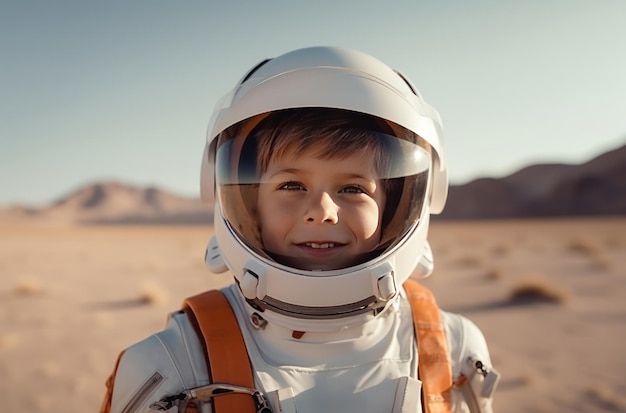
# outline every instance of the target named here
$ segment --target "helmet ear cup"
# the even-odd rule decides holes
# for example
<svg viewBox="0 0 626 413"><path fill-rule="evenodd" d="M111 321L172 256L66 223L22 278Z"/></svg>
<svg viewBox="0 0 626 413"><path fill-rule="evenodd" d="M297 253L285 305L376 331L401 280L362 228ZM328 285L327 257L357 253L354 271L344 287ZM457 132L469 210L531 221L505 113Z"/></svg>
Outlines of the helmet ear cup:
<svg viewBox="0 0 626 413"><path fill-rule="evenodd" d="M434 261L432 251L430 245L427 240L424 246L424 250L413 274L417 278L421 279L429 277L432 273L434 269Z"/></svg>

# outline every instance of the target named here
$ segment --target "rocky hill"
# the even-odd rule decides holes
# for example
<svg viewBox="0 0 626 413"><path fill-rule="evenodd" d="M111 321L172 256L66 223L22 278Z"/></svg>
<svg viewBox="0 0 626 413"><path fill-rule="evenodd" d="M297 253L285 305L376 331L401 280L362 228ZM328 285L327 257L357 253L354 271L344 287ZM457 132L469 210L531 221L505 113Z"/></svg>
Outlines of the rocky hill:
<svg viewBox="0 0 626 413"><path fill-rule="evenodd" d="M40 208L32 208L20 206L15 206L3 211L4 220L31 220L89 224L212 224L212 212L208 206L201 203L198 199L179 196L154 187L143 188L129 185L118 182L107 181L86 185L58 199L48 206Z"/></svg>
<svg viewBox="0 0 626 413"><path fill-rule="evenodd" d="M626 145L616 149L605 153L585 163L577 165L563 164L539 164L524 168L504 178L481 178L463 185L451 186L445 211L435 219L478 219L501 218L575 216L626 215Z"/></svg>

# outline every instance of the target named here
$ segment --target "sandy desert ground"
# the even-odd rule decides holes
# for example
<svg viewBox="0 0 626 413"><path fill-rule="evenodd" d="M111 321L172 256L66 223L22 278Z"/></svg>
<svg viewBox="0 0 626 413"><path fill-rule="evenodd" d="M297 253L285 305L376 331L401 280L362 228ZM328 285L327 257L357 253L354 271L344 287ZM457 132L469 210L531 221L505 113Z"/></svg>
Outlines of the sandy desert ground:
<svg viewBox="0 0 626 413"><path fill-rule="evenodd" d="M626 412L626 357L623 350L626 339L626 218L606 219L463 222L434 222L430 235L436 262L435 274L424 282L436 292L442 308L467 315L482 328L490 345L493 361L503 375L494 403L498 412ZM212 231L210 227L141 226L128 227L7 224L0 225L0 409L4 412L92 412L98 410L103 392L103 384L120 349L163 327L168 312L176 310L185 296L230 282L229 275L211 275L203 264L204 246Z"/></svg>

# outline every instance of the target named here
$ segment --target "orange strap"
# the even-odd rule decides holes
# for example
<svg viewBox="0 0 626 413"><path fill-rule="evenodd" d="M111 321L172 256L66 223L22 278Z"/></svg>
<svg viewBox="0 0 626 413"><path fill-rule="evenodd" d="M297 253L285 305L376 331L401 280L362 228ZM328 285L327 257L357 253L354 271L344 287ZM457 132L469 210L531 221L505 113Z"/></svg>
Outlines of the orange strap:
<svg viewBox="0 0 626 413"><path fill-rule="evenodd" d="M183 309L191 321L196 327L201 343L205 343L205 352L210 378L213 383L225 383L254 388L254 382L252 370L244 340L235 315L226 298L219 290L211 290L186 299L183 303ZM232 393L228 395L212 398L213 408L214 413L225 412L257 412L253 398L249 395Z"/></svg>
<svg viewBox="0 0 626 413"><path fill-rule="evenodd" d="M450 390L453 384L452 371L449 352L439 308L431 291L414 280L408 280L403 284L411 305L417 340L418 354L418 371L422 385L422 389L424 397L424 412L429 413L450 413L452 408Z"/></svg>

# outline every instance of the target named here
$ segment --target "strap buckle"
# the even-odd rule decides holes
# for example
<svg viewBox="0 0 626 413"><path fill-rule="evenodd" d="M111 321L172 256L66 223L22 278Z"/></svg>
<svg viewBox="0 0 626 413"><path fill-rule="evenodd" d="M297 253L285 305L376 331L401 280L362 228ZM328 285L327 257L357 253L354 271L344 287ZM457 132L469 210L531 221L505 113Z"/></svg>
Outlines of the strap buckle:
<svg viewBox="0 0 626 413"><path fill-rule="evenodd" d="M207 401L215 397L234 393L251 395L254 399L257 413L273 413L266 399L260 391L246 387L223 383L216 383L187 390L176 395L163 397L158 401L151 404L149 409L159 411L166 411L178 404L182 403L186 404L192 400Z"/></svg>

